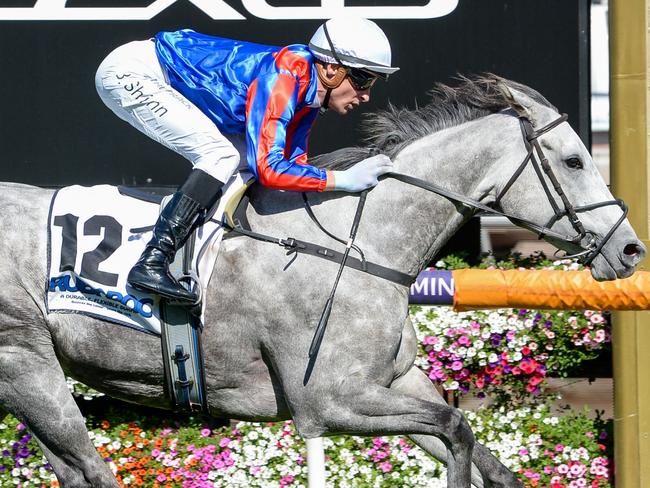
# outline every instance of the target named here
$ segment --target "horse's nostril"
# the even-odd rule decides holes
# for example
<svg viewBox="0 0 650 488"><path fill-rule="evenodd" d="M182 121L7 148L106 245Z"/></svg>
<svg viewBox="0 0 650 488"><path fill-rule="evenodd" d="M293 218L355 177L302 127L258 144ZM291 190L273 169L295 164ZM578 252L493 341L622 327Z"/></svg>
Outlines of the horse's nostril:
<svg viewBox="0 0 650 488"><path fill-rule="evenodd" d="M624 254L628 256L635 256L641 253L641 249L638 245L634 244L629 244L625 246L624 250Z"/></svg>

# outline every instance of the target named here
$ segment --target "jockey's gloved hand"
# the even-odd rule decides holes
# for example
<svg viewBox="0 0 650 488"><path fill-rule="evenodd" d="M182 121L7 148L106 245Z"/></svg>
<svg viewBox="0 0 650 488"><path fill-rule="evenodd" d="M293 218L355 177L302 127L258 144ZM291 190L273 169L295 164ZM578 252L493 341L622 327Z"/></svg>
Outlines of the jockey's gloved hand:
<svg viewBox="0 0 650 488"><path fill-rule="evenodd" d="M361 192L378 184L378 177L383 174L393 171L393 164L390 158L382 153L363 160L346 170L342 171L333 171L334 181L333 191Z"/></svg>

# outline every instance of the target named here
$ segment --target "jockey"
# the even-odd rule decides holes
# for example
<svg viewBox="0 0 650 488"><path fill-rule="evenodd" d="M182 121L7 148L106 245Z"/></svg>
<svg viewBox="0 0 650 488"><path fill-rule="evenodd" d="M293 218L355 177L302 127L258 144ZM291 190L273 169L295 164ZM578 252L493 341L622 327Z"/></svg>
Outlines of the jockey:
<svg viewBox="0 0 650 488"><path fill-rule="evenodd" d="M392 163L386 155L373 156L344 171L328 171L309 165L307 161L308 136L317 114L328 110L344 115L369 99L369 91L378 78L385 79L399 68L391 67L391 45L382 30L373 22L365 19L337 18L328 21L317 29L308 46L299 44L277 47L214 37L187 30L159 33L151 40L131 42L115 49L99 66L96 76L96 86L101 99L115 114L155 140L188 159L193 165L193 170L162 211L144 252L126 278L131 286L182 303L195 303L198 296L185 288L170 274L168 266L206 210L212 208L221 196L221 189L235 171L248 168L262 185L278 189L296 191L336 191L359 192L376 185L378 176L392 170ZM246 154L246 162L240 162L240 154Z"/></svg>

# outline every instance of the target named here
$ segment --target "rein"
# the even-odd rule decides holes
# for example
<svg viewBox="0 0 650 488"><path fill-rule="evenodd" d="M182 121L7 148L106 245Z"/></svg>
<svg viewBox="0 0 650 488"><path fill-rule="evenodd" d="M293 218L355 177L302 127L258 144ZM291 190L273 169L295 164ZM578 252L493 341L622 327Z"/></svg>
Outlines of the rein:
<svg viewBox="0 0 650 488"><path fill-rule="evenodd" d="M515 223L536 233L539 238L550 237L561 242L583 248L579 253L562 256L566 258L577 258L585 265L589 265L599 253L628 215L628 206L620 199L609 200L581 206L572 205L555 175L538 141L539 137L555 128L568 119L567 115L563 113L560 117L535 132L528 118L518 116L522 133L527 150L526 156L500 192L495 202L497 205L523 172L526 166L531 163L538 177L554 213L553 217L544 225L497 210L469 197L409 175L393 172L382 175L379 179L391 178L439 195L453 202L461 204L468 208L475 214L479 211L505 217ZM282 239L261 234L245 229L240 225L233 227L224 223L226 229L255 239L277 244L286 248L289 253L305 253L339 263L345 262L345 265L404 286L410 286L417 277L367 261L359 247L348 241L337 237L325 229L315 216L306 194L303 192L303 201L308 215L325 234L337 241L348 245L344 254L326 247L292 238ZM598 243L594 234L586 230L579 218L578 214L614 204L622 209L623 214ZM577 235L572 236L558 233L550 228L566 215ZM543 175L548 178L562 203L563 210L557 203ZM351 248L360 254L360 259L347 256ZM586 248L579 243L590 234L592 237ZM362 216L359 210L355 216L355 227Z"/></svg>

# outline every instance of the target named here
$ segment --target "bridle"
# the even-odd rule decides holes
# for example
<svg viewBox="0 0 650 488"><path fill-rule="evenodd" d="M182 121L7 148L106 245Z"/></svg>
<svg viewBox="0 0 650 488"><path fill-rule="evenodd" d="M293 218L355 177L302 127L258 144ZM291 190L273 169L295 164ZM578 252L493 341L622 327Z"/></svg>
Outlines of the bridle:
<svg viewBox="0 0 650 488"><path fill-rule="evenodd" d="M548 222L543 226L529 220L506 213L487 206L477 201L454 192L444 189L420 179L399 173L389 173L384 175L438 194L458 203L461 203L474 211L480 211L506 217L515 223L536 233L540 239L548 236L559 242L581 247L582 251L561 257L566 258L577 258L585 265L589 265L599 253L625 219L629 209L620 198L581 206L574 206L567 197L539 143L538 138L566 121L568 116L563 113L560 117L538 130L534 130L531 123L527 118L517 115L527 152L524 159L500 192L495 201L497 208L506 193L519 178L528 164L531 164L540 182L554 213ZM577 214L610 205L615 205L621 208L623 214L599 242L593 233L586 230ZM568 218L577 235L573 236L559 234L551 229L553 225L564 217ZM592 236L586 248L581 243L587 236ZM553 195L553 190L560 199L563 209L559 206ZM545 175L551 183L553 188L549 188Z"/></svg>
<svg viewBox="0 0 650 488"><path fill-rule="evenodd" d="M522 134L527 150L527 155L513 175L503 188L496 200L497 205L528 163L532 165L553 210L554 214L537 236L541 239L547 235L573 245L581 246L581 242L587 237L591 236L589 243L582 251L572 255L565 255L564 258L577 258L585 265L590 264L603 248L626 218L628 213L628 206L620 199L609 200L581 206L575 206L570 202L543 152L538 140L540 136L550 131L568 119L568 115L563 113L560 117L538 130L534 130L530 121L524 117L518 117ZM622 215L598 243L596 237L592 232L586 230L577 214L612 205L616 205L622 209ZM566 216L576 233L574 237L558 235L550 232L550 227ZM563 209L559 207L546 181L543 176L542 171L551 183L555 192L562 202ZM522 221L522 225L526 222Z"/></svg>

